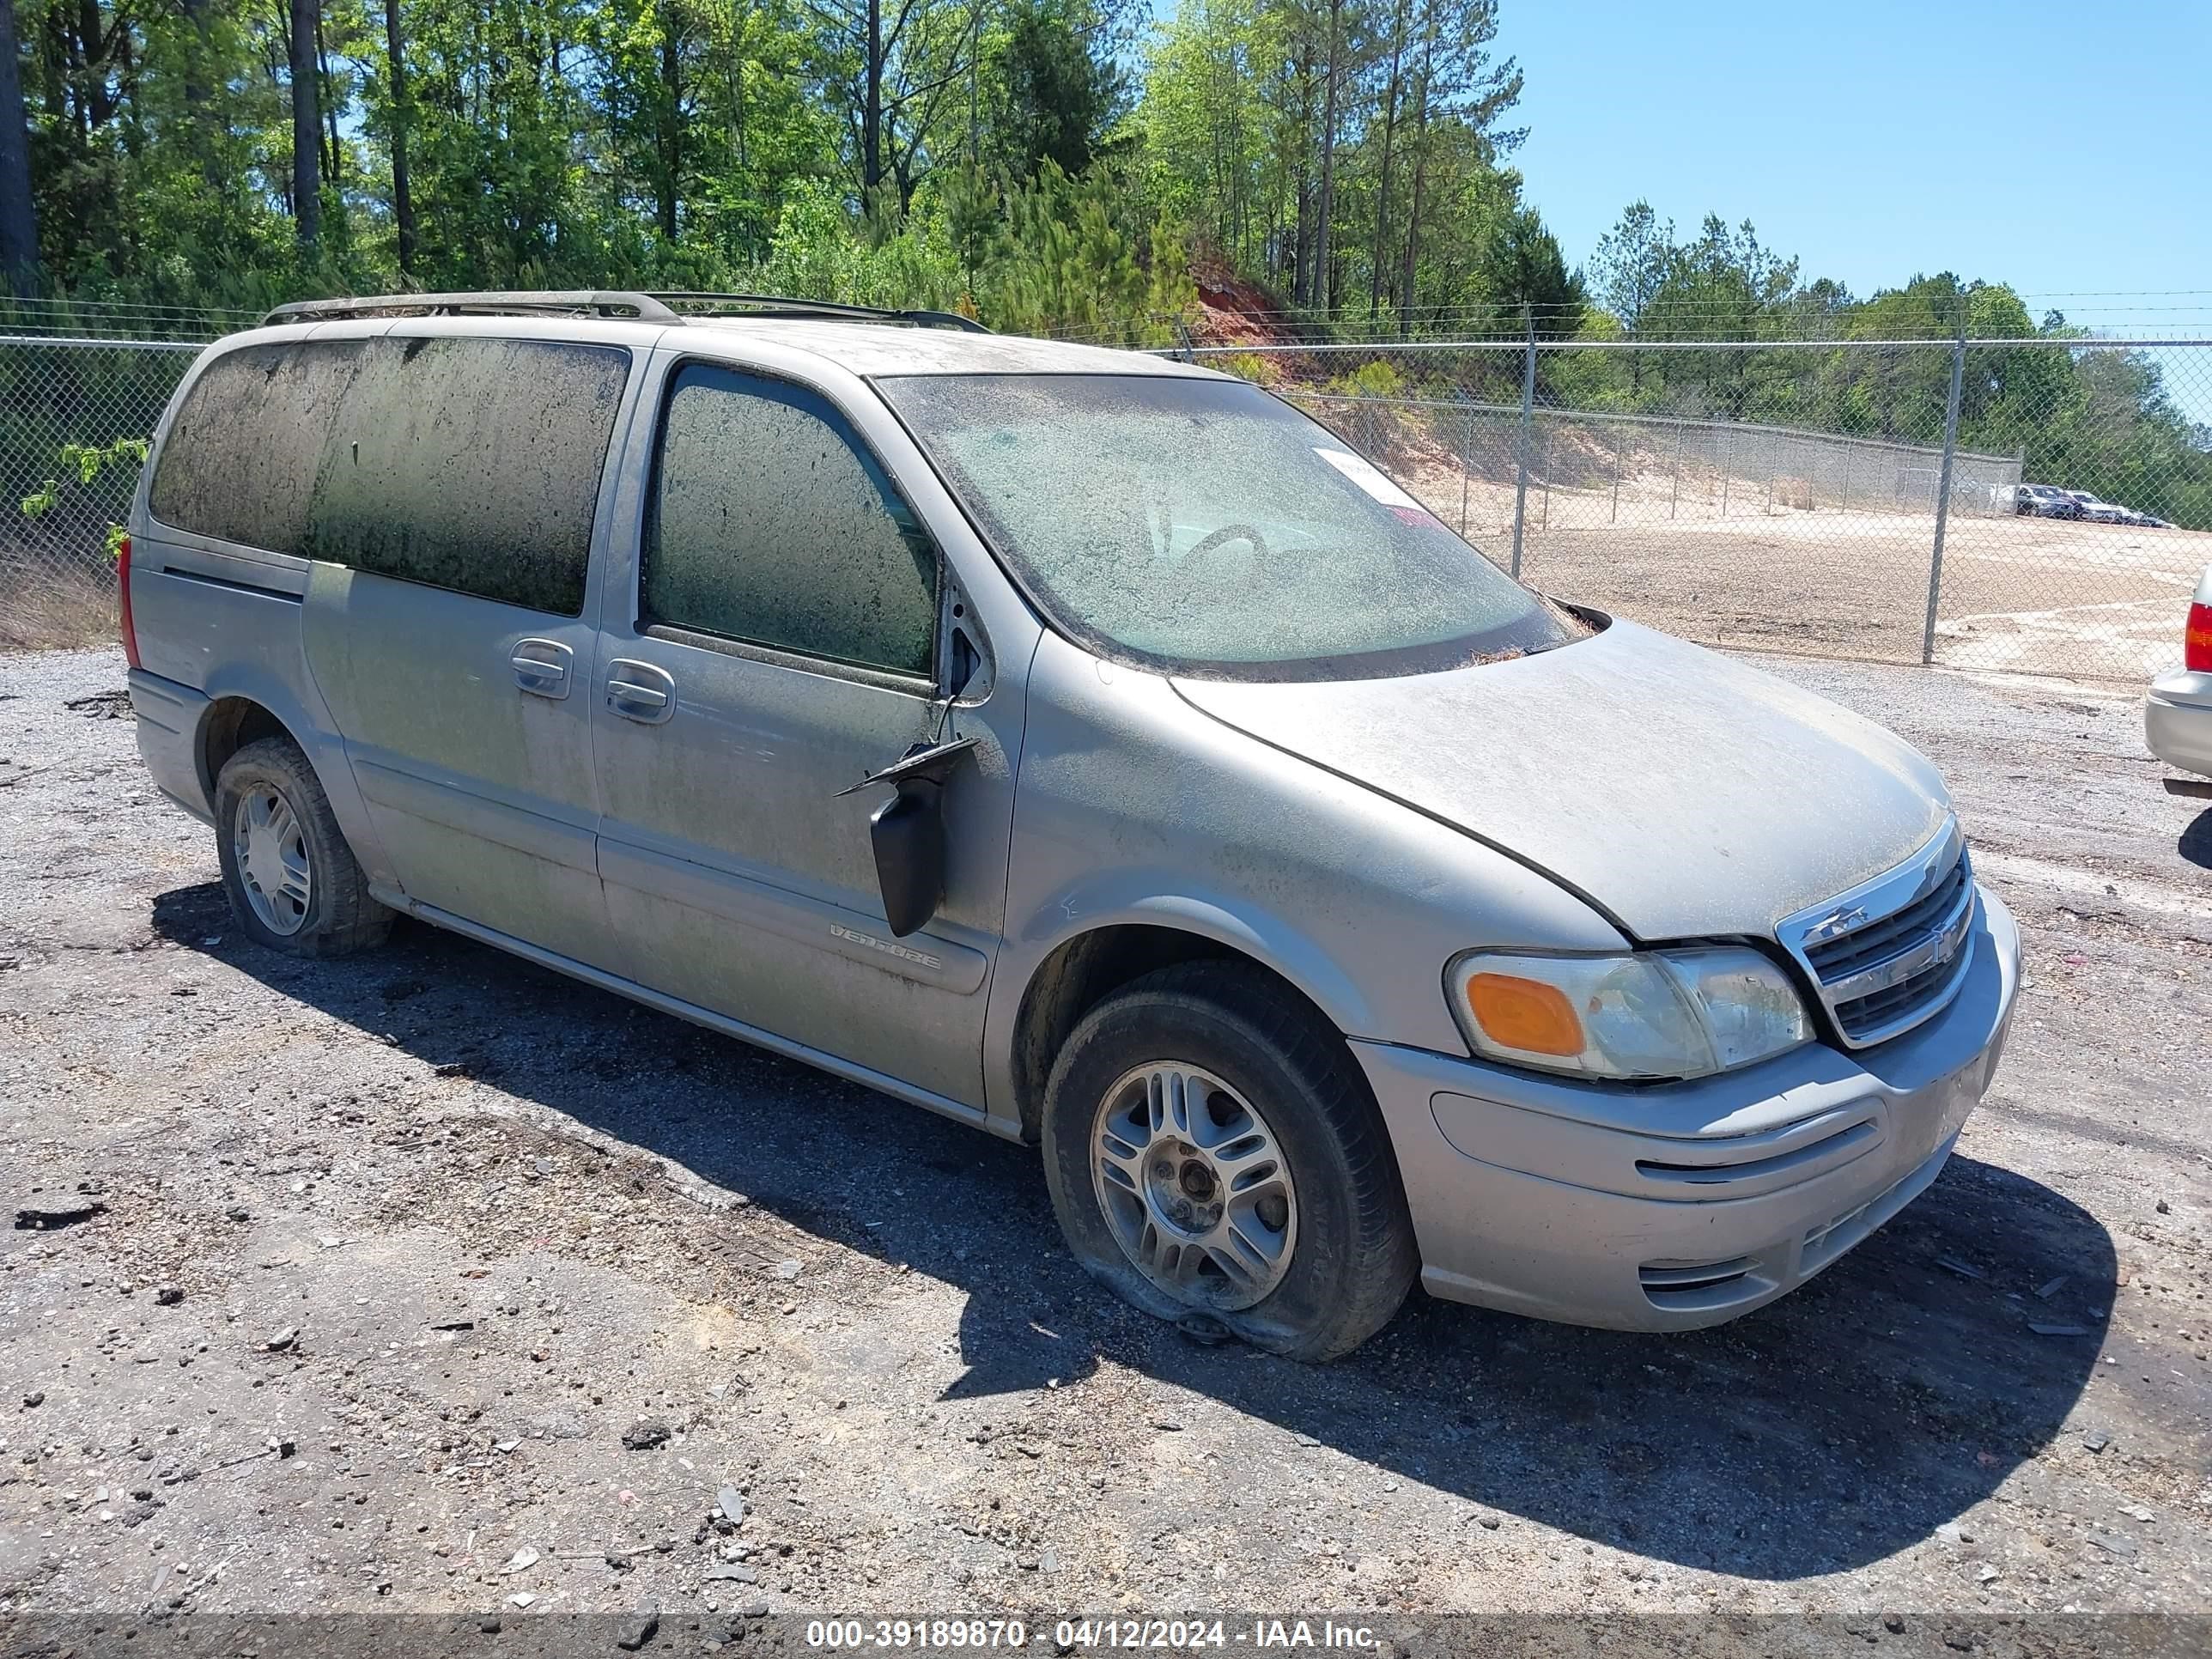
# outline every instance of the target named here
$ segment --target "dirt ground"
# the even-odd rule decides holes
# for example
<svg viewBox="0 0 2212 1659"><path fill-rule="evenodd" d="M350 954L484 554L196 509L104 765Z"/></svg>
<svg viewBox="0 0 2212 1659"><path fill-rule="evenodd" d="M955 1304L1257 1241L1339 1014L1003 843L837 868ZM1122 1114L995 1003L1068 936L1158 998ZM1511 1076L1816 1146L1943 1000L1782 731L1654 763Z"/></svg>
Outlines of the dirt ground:
<svg viewBox="0 0 2212 1659"><path fill-rule="evenodd" d="M531 1620L550 1611L660 1609L663 1628L734 1635L758 1612L1109 1613L1224 1609L1883 1613L1867 1641L1955 1613L2212 1612L2212 811L2161 792L2133 694L1799 660L1771 665L1900 729L1947 769L1981 863L2024 922L2027 978L2002 1072L1940 1182L1894 1223L1798 1294L1715 1332L1656 1338L1552 1327L1421 1299L1350 1361L1317 1370L1190 1341L1108 1301L1062 1255L1033 1155L448 936L404 923L380 952L322 964L262 954L237 937L217 888L211 833L155 798L136 757L118 654L0 655L0 1104L13 1206L58 1224L0 1237L0 1613L404 1610Z"/></svg>
<svg viewBox="0 0 2212 1659"><path fill-rule="evenodd" d="M1527 579L1562 596L1602 595L1624 613L1684 636L1729 646L1917 664L1923 646L1933 520L1929 515L1790 511L1682 523L1647 508L1629 518L1616 526L1538 531L1523 545ZM1946 666L2099 678L2139 684L2176 659L2189 598L2212 556L2212 535L2033 519L1955 517L1948 525L1935 659Z"/></svg>

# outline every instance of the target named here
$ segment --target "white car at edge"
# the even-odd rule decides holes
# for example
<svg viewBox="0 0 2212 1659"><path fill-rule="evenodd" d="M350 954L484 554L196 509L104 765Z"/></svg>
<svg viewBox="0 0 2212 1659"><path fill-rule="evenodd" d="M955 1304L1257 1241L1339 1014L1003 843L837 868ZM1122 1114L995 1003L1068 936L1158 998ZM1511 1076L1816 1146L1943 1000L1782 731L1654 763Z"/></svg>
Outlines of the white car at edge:
<svg viewBox="0 0 2212 1659"><path fill-rule="evenodd" d="M2148 690L2146 708L2146 736L2148 747L2156 757L2176 769L2212 777L2212 566L2208 566L2195 592L2184 630L2184 663L2157 676Z"/></svg>

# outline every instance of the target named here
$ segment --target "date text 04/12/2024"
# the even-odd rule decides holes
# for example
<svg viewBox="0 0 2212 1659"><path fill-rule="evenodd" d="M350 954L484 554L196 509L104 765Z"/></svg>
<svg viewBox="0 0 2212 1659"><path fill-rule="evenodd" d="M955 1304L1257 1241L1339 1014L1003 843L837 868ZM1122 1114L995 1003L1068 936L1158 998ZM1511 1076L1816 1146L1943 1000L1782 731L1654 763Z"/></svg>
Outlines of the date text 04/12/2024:
<svg viewBox="0 0 2212 1659"><path fill-rule="evenodd" d="M1243 1647L1261 1650L1332 1649L1370 1652L1381 1644L1369 1626L1339 1624L1332 1620L1255 1619L1238 1626L1222 1619L1097 1618L1056 1620L1048 1639L1058 1654L1098 1650L1176 1650ZM1048 1640L1044 1629L1031 1632L1021 1620L974 1619L819 1620L808 1621L805 1636L808 1647L828 1650L924 1649L959 1650L1018 1650Z"/></svg>

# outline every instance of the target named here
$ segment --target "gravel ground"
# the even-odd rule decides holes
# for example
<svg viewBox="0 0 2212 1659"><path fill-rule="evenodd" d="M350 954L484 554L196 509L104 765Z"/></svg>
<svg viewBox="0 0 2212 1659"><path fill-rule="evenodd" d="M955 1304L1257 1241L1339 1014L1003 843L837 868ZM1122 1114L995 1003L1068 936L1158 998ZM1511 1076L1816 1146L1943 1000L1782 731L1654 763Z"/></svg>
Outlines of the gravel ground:
<svg viewBox="0 0 2212 1659"><path fill-rule="evenodd" d="M247 947L228 923L209 832L155 798L137 760L116 653L0 657L0 1098L15 1206L90 1218L0 1238L0 1611L525 1610L662 1607L712 1622L769 1610L1121 1612L1200 1609L2212 1611L2212 811L2161 792L2131 695L1796 660L1772 665L1899 728L1946 768L1982 861L2027 930L2027 979L2002 1073L1941 1182L1899 1219L1802 1291L1726 1328L1675 1338L1583 1332L1417 1299L1349 1362L1316 1370L1189 1341L1105 1300L1061 1254L1033 1155L447 936L404 923L384 951L337 963L295 963Z"/></svg>

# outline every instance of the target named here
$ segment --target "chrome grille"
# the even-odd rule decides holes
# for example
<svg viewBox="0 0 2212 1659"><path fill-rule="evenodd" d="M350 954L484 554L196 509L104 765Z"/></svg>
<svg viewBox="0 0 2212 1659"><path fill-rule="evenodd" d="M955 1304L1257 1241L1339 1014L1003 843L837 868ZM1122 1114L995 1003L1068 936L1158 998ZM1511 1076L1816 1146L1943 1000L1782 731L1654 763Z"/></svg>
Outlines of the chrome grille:
<svg viewBox="0 0 2212 1659"><path fill-rule="evenodd" d="M1809 972L1844 1042L1863 1048L1896 1036L1934 1015L1954 996L1970 963L1975 888L1963 838L1954 820L1907 862L1834 901L1786 919L1778 931L1781 941Z"/></svg>

